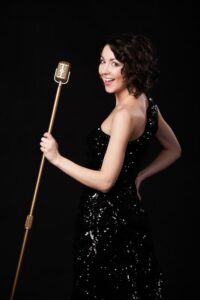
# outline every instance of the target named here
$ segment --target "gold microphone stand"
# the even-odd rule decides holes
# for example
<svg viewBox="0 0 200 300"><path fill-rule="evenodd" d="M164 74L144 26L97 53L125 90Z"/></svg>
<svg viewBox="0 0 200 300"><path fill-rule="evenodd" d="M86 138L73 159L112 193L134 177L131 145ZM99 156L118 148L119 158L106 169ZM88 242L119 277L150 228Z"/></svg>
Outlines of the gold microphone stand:
<svg viewBox="0 0 200 300"><path fill-rule="evenodd" d="M15 292L21 267L24 254L27 241L28 237L28 235L32 226L33 220L33 213L36 202L39 186L43 169L45 158L44 154L43 153L36 183L31 206L29 214L27 216L25 223L25 231L20 253L13 284L11 293L10 300L14 299ZM51 133L54 121L61 89L62 85L68 83L70 72L71 64L65 61L61 61L63 62L59 62L58 66L55 72L54 79L58 84L58 86L55 98L52 112L49 125L48 132Z"/></svg>

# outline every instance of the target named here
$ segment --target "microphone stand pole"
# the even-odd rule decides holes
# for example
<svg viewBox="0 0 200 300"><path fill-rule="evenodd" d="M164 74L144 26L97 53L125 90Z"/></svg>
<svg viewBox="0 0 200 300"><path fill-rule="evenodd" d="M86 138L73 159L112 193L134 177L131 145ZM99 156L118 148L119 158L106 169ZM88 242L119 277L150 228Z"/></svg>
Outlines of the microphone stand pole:
<svg viewBox="0 0 200 300"><path fill-rule="evenodd" d="M39 187L43 169L45 158L44 154L43 153L40 165L37 179L33 196L32 201L31 207L28 215L27 216L25 223L25 229L23 241L21 247L21 249L17 266L14 280L11 293L10 300L13 300L14 298L16 288L20 271L24 254L26 245L28 238L29 233L32 226L33 220L33 214ZM58 85L51 116L49 125L48 132L51 133L54 122L56 112L57 108L62 85L67 83L69 79L70 72L66 75L68 75L67 81L65 83L62 78L56 78L56 76L54 76L55 81L58 82Z"/></svg>

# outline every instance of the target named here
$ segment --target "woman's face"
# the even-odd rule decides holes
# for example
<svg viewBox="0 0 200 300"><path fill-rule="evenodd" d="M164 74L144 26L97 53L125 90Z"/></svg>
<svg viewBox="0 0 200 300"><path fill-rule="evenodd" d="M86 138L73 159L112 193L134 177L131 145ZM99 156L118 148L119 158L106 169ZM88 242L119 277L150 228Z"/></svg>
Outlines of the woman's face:
<svg viewBox="0 0 200 300"><path fill-rule="evenodd" d="M109 93L118 93L125 89L126 87L124 78L121 72L123 67L123 63L122 63L116 59L114 54L111 49L109 45L105 45L105 46L102 51L100 60L99 69L99 73L105 87L105 90Z"/></svg>

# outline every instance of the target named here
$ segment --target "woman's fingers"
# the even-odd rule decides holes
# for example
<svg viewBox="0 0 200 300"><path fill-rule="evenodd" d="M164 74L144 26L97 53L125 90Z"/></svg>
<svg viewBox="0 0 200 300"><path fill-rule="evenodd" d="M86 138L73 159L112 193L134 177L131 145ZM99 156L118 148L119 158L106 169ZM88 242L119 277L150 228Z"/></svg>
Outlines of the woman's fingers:
<svg viewBox="0 0 200 300"><path fill-rule="evenodd" d="M137 191L137 195L139 199L140 200L141 200L141 196L139 192L140 191Z"/></svg>
<svg viewBox="0 0 200 300"><path fill-rule="evenodd" d="M42 136L41 141L43 141L44 142L48 140L47 138L43 137Z"/></svg>
<svg viewBox="0 0 200 300"><path fill-rule="evenodd" d="M46 132L43 134L44 137L52 139L50 138L52 138L54 137L50 134L52 133Z"/></svg>
<svg viewBox="0 0 200 300"><path fill-rule="evenodd" d="M141 184L137 184L136 186L137 194L138 197L140 201L141 200L141 196L139 191L140 185Z"/></svg>
<svg viewBox="0 0 200 300"><path fill-rule="evenodd" d="M55 160L59 153L58 150L58 145L56 141L52 135L50 133L46 132L46 134L45 132L41 138L40 143L40 149L44 154L47 159L51 162L53 162Z"/></svg>
<svg viewBox="0 0 200 300"><path fill-rule="evenodd" d="M50 133L46 132L41 139L40 143L40 147L41 151L46 152L44 151L49 151L53 145L53 138Z"/></svg>
<svg viewBox="0 0 200 300"><path fill-rule="evenodd" d="M142 197L141 196L140 192L139 191L141 183L140 179L139 178L138 176L135 181L136 189L137 191L137 195L140 201Z"/></svg>

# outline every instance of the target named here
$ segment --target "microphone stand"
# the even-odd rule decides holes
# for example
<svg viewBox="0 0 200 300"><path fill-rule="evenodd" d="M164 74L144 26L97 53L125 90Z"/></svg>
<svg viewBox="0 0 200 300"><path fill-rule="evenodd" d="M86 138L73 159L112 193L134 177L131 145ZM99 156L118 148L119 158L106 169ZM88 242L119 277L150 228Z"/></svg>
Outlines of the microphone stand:
<svg viewBox="0 0 200 300"><path fill-rule="evenodd" d="M21 247L21 249L17 266L14 280L11 293L10 300L13 300L14 298L16 288L20 271L24 254L26 245L28 238L29 233L32 226L33 220L33 214L39 187L43 169L45 158L44 154L43 153L42 157L37 178L31 206L29 213L27 216L25 223L25 229L23 241ZM60 62L55 72L54 79L58 84L57 90L55 98L52 112L48 129L48 132L51 133L53 126L56 112L60 95L62 84L66 84L68 82L70 74L69 67L70 69L70 64L66 62ZM56 77L56 72L58 73ZM67 71L66 69L67 66Z"/></svg>

